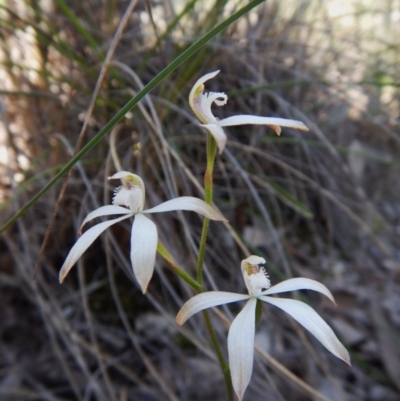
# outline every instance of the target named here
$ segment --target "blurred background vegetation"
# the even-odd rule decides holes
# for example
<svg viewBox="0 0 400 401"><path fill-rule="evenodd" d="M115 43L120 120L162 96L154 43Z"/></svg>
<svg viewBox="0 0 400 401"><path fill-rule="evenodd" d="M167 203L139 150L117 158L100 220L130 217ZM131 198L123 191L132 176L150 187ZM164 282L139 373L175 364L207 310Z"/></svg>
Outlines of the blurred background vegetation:
<svg viewBox="0 0 400 401"><path fill-rule="evenodd" d="M280 138L265 127L230 127L226 151L215 160L215 203L230 221L228 226L211 222L205 265L207 290L245 291L239 267L247 251L266 257L272 283L291 276L304 276L321 281L331 289L339 306L335 310L317 294L298 295L320 312L350 351L353 364L349 369L281 312L266 307L257 334L258 350L252 380L244 399L283 400L346 400L395 401L400 399L400 183L399 179L400 115L400 0L308 0L270 0L255 8L186 61L134 109L94 148L72 170L34 281L33 271L62 186L62 179L0 237L0 400L224 400L223 379L200 315L180 328L173 322L178 309L193 294L160 257L146 298L142 295L133 278L129 261L130 223L116 225L92 245L62 286L58 284L58 270L77 237L77 230L87 212L110 202L113 188L106 177L121 169L138 173L146 184L148 207L181 195L203 196L201 189L206 160L205 133L197 126L186 99L197 77L218 69L222 72L206 86L210 90L227 92L228 104L214 113L222 118L237 113L300 119L311 129L307 134L285 129ZM247 2L239 0L87 0L3 0L0 4L0 220L3 225L50 180L73 155L75 146L82 147L118 112L125 103L188 46ZM160 238L178 263L194 276L202 222L197 215L179 213L154 215ZM226 352L226 324L212 313L219 338ZM231 319L242 305L221 309Z"/></svg>

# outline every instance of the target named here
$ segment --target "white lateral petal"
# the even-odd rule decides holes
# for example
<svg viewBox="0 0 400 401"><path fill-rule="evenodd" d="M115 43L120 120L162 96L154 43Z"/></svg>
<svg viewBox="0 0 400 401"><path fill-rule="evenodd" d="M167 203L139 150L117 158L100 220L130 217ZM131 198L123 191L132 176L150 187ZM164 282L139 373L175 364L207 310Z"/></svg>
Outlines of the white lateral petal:
<svg viewBox="0 0 400 401"><path fill-rule="evenodd" d="M250 124L255 125L279 126L284 127L288 127L305 131L310 130L300 121L280 118L270 117L266 117L250 115L237 115L218 121L218 126L233 126Z"/></svg>
<svg viewBox="0 0 400 401"><path fill-rule="evenodd" d="M333 296L326 286L319 282L311 279L305 278L292 278L279 283L271 287L267 290L262 293L262 295L268 295L297 290L311 290L316 291L325 295L335 304L335 301Z"/></svg>
<svg viewBox="0 0 400 401"><path fill-rule="evenodd" d="M193 211L198 213L212 220L227 221L225 218L216 211L209 205L202 200L194 197L184 196L186 197L181 197L170 200L150 209L144 210L143 213L155 213L173 211L182 210L189 211Z"/></svg>
<svg viewBox="0 0 400 401"><path fill-rule="evenodd" d="M143 293L146 293L149 282L153 274L155 262L158 238L157 230L155 224L143 214L140 213L136 215L132 228L131 239L131 261L134 274L141 287Z"/></svg>
<svg viewBox="0 0 400 401"><path fill-rule="evenodd" d="M89 213L83 221L79 230L79 234L82 230L84 225L89 221L97 217L110 215L117 214L131 214L130 210L119 206L109 205L105 206L103 206Z"/></svg>
<svg viewBox="0 0 400 401"><path fill-rule="evenodd" d="M224 131L221 127L222 126L212 123L210 124L201 124L201 126L207 129L214 138L217 144L219 150L219 154L221 154L224 149L226 145L227 139L227 137Z"/></svg>
<svg viewBox="0 0 400 401"><path fill-rule="evenodd" d="M239 301L249 299L249 295L238 294L229 292L215 291L208 292L202 293L196 295L187 301L182 307L178 313L176 318L176 322L180 325L184 324L190 317L199 312L205 309L221 305Z"/></svg>
<svg viewBox="0 0 400 401"><path fill-rule="evenodd" d="M283 310L291 316L319 340L330 352L350 365L350 358L346 349L338 339L333 331L325 321L319 316L317 312L305 303L296 300L276 298L265 296L258 297L263 301L274 305Z"/></svg>
<svg viewBox="0 0 400 401"><path fill-rule="evenodd" d="M256 298L250 298L243 309L234 320L230 328L228 336L228 350L230 373L231 371L232 384L239 401L243 400L242 399L251 377L253 368L254 348L255 322Z"/></svg>
<svg viewBox="0 0 400 401"><path fill-rule="evenodd" d="M61 268L59 275L59 279L60 283L62 283L72 267L81 256L86 250L102 232L110 226L131 216L129 215L131 214L115 219L100 223L92 227L81 236L74 245L67 256L66 260Z"/></svg>

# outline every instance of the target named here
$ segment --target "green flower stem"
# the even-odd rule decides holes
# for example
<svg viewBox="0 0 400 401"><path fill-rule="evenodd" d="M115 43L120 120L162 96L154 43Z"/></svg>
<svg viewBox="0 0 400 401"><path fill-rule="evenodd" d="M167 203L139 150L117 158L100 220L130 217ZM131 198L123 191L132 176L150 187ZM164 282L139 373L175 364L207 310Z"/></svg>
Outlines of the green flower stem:
<svg viewBox="0 0 400 401"><path fill-rule="evenodd" d="M209 332L211 339L213 345L220 365L223 373L226 387L227 391L228 400L233 401L233 390L231 378L230 371L229 367L225 360L220 347L218 341L215 331L210 318L208 311L203 311L203 315L206 323L207 328Z"/></svg>
<svg viewBox="0 0 400 401"><path fill-rule="evenodd" d="M213 200L213 172L217 146L216 142L212 135L208 132L207 139L207 168L205 174L204 180L205 190L205 200L207 204L211 205ZM209 219L205 217L203 224L202 232L200 241L198 261L197 268L197 282L202 286L202 275L206 242L209 225Z"/></svg>
<svg viewBox="0 0 400 401"><path fill-rule="evenodd" d="M226 386L228 398L229 401L233 401L233 396L231 379L229 366L227 364L225 360L215 332L215 331L208 313L208 311L203 311L203 315L206 323L206 326L208 331L223 374ZM157 251L167 262L172 269L176 273L187 283L199 293L203 292L201 285L191 277L181 268L177 264L169 252L159 240L157 247Z"/></svg>
<svg viewBox="0 0 400 401"><path fill-rule="evenodd" d="M227 364L222 353L215 331L208 313L208 311L203 311L203 315L206 323L207 328L223 374L227 391L228 400L233 401L233 391L229 366ZM213 174L217 145L213 136L208 132L207 139L207 166L204 179L205 191L205 200L207 204L211 205L213 201ZM204 259L208 229L210 220L205 217L203 224L202 232L199 249L199 254L197 268L197 282L202 288L202 275Z"/></svg>
<svg viewBox="0 0 400 401"><path fill-rule="evenodd" d="M264 1L265 0L253 0L221 23L210 30L203 36L178 56L129 101L121 109L80 151L64 166L56 176L52 179L4 225L0 229L0 233L4 232L34 204L88 152L99 143L106 134L118 123L123 119L127 112L136 106L141 99L142 99L175 70L179 66L199 50L205 44L228 27L242 16Z"/></svg>
<svg viewBox="0 0 400 401"><path fill-rule="evenodd" d="M159 241L157 245L157 252L166 260L168 264L176 274L180 277L188 284L198 293L202 292L202 288L200 284L195 280L187 273L183 269L179 267L173 258L168 251L160 241Z"/></svg>

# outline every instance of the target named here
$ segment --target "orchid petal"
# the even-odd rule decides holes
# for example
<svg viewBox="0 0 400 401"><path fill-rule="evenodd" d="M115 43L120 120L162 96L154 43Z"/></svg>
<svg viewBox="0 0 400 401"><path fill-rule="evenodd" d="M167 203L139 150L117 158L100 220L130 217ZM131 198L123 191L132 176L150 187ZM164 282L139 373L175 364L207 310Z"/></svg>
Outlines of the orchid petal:
<svg viewBox="0 0 400 401"><path fill-rule="evenodd" d="M60 283L62 283L72 267L86 250L103 231L112 225L129 217L130 217L130 213L128 215L115 219L103 222L96 225L92 227L81 236L74 245L70 251L60 271L59 275L59 279Z"/></svg>
<svg viewBox="0 0 400 401"><path fill-rule="evenodd" d="M162 212L182 210L189 211L193 211L198 213L212 220L227 221L225 218L216 211L209 205L200 199L194 197L184 196L186 197L181 197L170 200L150 209L144 210L143 213L157 213Z"/></svg>
<svg viewBox="0 0 400 401"><path fill-rule="evenodd" d="M131 214L130 210L119 206L109 205L105 206L103 206L89 213L83 221L79 230L80 234L82 230L84 225L88 222L97 217L110 215L117 214Z"/></svg>
<svg viewBox="0 0 400 401"><path fill-rule="evenodd" d="M311 290L316 291L326 296L335 304L335 300L334 300L333 296L326 286L319 282L311 279L305 278L292 278L279 283L273 286L267 290L262 293L262 295L268 295L297 290Z"/></svg>
<svg viewBox="0 0 400 401"><path fill-rule="evenodd" d="M131 261L133 268L134 274L141 287L143 293L146 293L149 282L153 274L155 262L158 238L157 230L155 224L143 214L140 213L136 215L132 228L131 239Z"/></svg>
<svg viewBox="0 0 400 401"><path fill-rule="evenodd" d="M206 124L200 125L203 127L207 129L214 138L217 144L219 150L219 154L221 154L224 149L226 145L227 139L227 137L224 131L220 126L215 123L216 124Z"/></svg>
<svg viewBox="0 0 400 401"><path fill-rule="evenodd" d="M237 115L218 121L218 125L222 127L228 126L247 125L245 124L258 125L265 125L273 127L274 126L287 127L304 131L310 130L300 121L288 119L279 118L271 117L266 117L250 115ZM275 130L277 128L272 128Z"/></svg>
<svg viewBox="0 0 400 401"><path fill-rule="evenodd" d="M317 312L305 303L295 300L290 299L274 298L266 296L262 296L258 297L263 301L271 304L283 310L287 313L318 339L330 352L350 365L350 358L348 352L336 336L333 331L325 321L319 316Z"/></svg>
<svg viewBox="0 0 400 401"><path fill-rule="evenodd" d="M196 295L187 301L182 307L178 313L176 318L176 322L180 325L184 324L190 317L199 312L205 309L225 304L239 301L249 299L249 295L238 294L229 292L211 291L212 292L207 292Z"/></svg>
<svg viewBox="0 0 400 401"><path fill-rule="evenodd" d="M233 387L238 398L241 401L250 380L253 368L254 347L255 323L256 298L250 298L242 310L234 320L230 328L228 336L228 346L229 364Z"/></svg>

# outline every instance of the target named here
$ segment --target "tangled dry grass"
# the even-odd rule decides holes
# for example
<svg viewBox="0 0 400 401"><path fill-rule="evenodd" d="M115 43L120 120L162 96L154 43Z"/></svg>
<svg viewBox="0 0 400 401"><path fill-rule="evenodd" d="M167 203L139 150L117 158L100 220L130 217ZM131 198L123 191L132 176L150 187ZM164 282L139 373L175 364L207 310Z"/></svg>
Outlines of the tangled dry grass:
<svg viewBox="0 0 400 401"><path fill-rule="evenodd" d="M278 139L264 127L230 128L227 149L216 161L214 202L230 221L229 225L211 224L205 266L207 289L244 291L238 267L247 252L265 256L273 283L290 276L304 276L320 280L332 290L339 306L335 311L318 296L306 293L307 299L333 327L351 353L353 366L348 368L336 360L292 321L267 307L257 333L258 351L247 399L282 400L346 400L395 401L400 399L400 276L399 87L399 49L400 3L394 0L377 4L369 0L288 2L265 2L202 49L157 88L74 167L34 281L31 276L63 182L59 182L10 228L1 234L0 269L0 400L224 400L223 379L200 316L181 328L173 322L177 310L194 293L175 276L162 258L157 259L156 273L145 298L132 277L129 259L129 223L119 224L93 244L63 286L57 283L58 270L77 236L77 230L87 212L110 202L112 188L105 178L121 168L139 174L146 183L148 205L155 205L174 196L190 195L201 197L205 162L205 137L188 108L187 97L192 84L200 75L220 68L221 74L208 85L211 90L228 92L228 105L216 111L222 117L239 112L303 120L311 128L308 134L287 130ZM245 2L221 1L90 1L32 1L6 1L0 8L1 59L0 72L0 181L1 219L4 224L70 159L80 137L85 144L137 91L191 43ZM194 275L202 221L195 215L179 213L155 216L161 240L181 266ZM227 320L237 312L234 305L212 315L222 345L226 341ZM115 45L112 57L107 63L105 54ZM116 31L125 14L126 23L121 32Z"/></svg>

